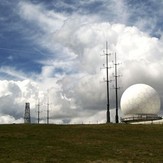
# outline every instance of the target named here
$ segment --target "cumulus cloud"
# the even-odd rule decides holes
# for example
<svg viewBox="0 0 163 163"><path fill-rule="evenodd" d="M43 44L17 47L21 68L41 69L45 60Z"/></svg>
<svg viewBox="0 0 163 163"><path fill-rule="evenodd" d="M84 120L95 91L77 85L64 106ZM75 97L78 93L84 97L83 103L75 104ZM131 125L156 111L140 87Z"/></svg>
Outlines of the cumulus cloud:
<svg viewBox="0 0 163 163"><path fill-rule="evenodd" d="M22 119L24 118L16 119L12 116L8 115L0 115L0 124L5 124L18 123L23 123L24 121L24 119Z"/></svg>
<svg viewBox="0 0 163 163"><path fill-rule="evenodd" d="M112 62L114 62L114 53L117 52L118 62L123 63L118 66L118 73L122 75L119 81L119 85L121 88L119 92L119 98L123 91L129 86L136 83L145 83L154 87L159 93L162 101L163 99L162 78L163 74L162 67L163 60L162 53L163 53L162 40L151 36L149 34L145 33L135 26L128 26L124 24L109 22L101 20L95 15L80 15L80 12L69 15L65 13L63 14L48 10L41 5L36 5L28 2L19 2L19 13L23 19L29 23L34 23L38 29L44 32L44 33L41 37L33 39L31 35L32 39L36 44L52 53L52 55L46 59L42 60L39 58L37 62L42 64L42 70L40 74L35 75L35 83L32 75L27 81L26 78L18 78L22 81L1 81L0 84L0 104L0 111L3 117L6 115L6 122L4 119L2 123L10 122L15 120L20 122L24 113L24 104L27 100L31 103L32 115L33 119L37 120L37 110L35 107L36 102L39 98L41 109L41 121L42 123L46 122L46 105L49 98L50 110L50 123L95 123L99 122L103 124L106 120L106 82L100 83L105 77L105 70L100 71L100 67L105 67L105 57L99 56L105 54L105 43L107 40L109 45L108 49L111 54L109 64L112 68L109 75L112 80L111 87L111 118L114 122L115 99L113 74L114 76L114 68ZM113 1L122 11L126 10L123 1L117 3ZM123 17L126 22L128 18L128 14L124 13Z"/></svg>
<svg viewBox="0 0 163 163"><path fill-rule="evenodd" d="M6 123L5 117L12 120L15 119L14 121L21 122L24 116L24 111L26 101L31 103L31 108L32 110L35 109L35 104L37 99L39 98L40 92L38 89L37 84L33 82L28 80L18 81L13 81L1 80L0 83L0 93L1 91L0 98L0 112L2 115L4 123L5 121Z"/></svg>
<svg viewBox="0 0 163 163"><path fill-rule="evenodd" d="M78 67L78 74L72 75L66 75L60 80L58 82L63 90L65 95L72 99L75 103L75 108L78 109L79 117L81 116L83 112L91 117L102 110L105 110L105 99L106 95L105 90L105 85L101 85L99 82L105 74L105 72L100 72L99 69L103 61L99 55L105 47L104 46L105 42L103 38L104 30L107 36L108 34L109 50L111 52L117 52L118 60L123 63L119 67L119 73L122 73L123 76L120 80L119 84L122 88L120 92L120 95L129 85L137 83L146 83L154 87L161 94L160 90L161 84L159 85L160 78L162 73L162 50L161 41L158 39L150 36L144 33L135 27L128 27L124 25L120 24L98 23L94 23L88 24L82 26L76 30L72 29L73 35L62 38L59 33L54 36L54 40L60 41L63 45L70 49L77 55L77 59L73 61L81 62ZM115 96L112 88L111 90L113 92L111 98L113 101L111 107L114 108ZM76 76L80 76L81 72L86 75L81 78L76 79ZM76 64L71 66L76 70ZM110 75L112 77L113 70L112 68ZM78 43L81 50L78 49ZM112 61L114 57L112 55L111 59ZM71 38L71 42L67 41ZM113 81L111 85L115 85Z"/></svg>

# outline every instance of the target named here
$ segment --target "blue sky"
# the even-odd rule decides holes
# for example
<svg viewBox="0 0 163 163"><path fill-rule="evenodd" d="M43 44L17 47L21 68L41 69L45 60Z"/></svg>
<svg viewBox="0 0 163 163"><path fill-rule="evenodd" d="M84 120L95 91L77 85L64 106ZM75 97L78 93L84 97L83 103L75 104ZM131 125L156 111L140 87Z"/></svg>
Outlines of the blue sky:
<svg viewBox="0 0 163 163"><path fill-rule="evenodd" d="M124 63L120 73L125 74L125 79L121 79L120 83L123 88L120 93L120 96L128 86L137 82L146 83L154 87L158 90L162 101L163 93L161 83L161 78L162 72L161 68L162 64L162 47L163 23L162 19L163 13L163 1L161 0L103 0L88 0L90 1L81 0L77 1L73 0L13 0L0 0L0 79L3 84L7 85L1 96L0 100L5 97L7 102L6 92L11 92L15 106L6 112L5 109L6 105L1 106L0 115L13 117L13 119L22 121L22 117L17 115L23 115L23 105L26 100L30 101L34 111L35 101L39 98L46 101L42 94L45 96L47 90L54 90L51 94L54 107L58 109L52 111L54 122L56 118L60 122L65 121L65 116L68 111L70 114L67 121L71 122L78 121L83 121L92 117L92 121L99 116L99 121L103 121L105 115L101 112L105 112L105 89L104 85L98 85L100 81L106 73L99 71L101 65L103 65L104 59L100 59L99 55L105 48L105 41L109 41L109 49L111 52L116 51L119 53L119 60ZM9 91L9 85L13 82L20 89L21 95L14 97L14 89ZM114 94L112 100L112 108L114 108ZM126 66L130 67L130 72L126 71ZM93 92L93 86L97 87L97 91ZM137 78L132 76L133 73L138 74ZM91 79L93 83L91 88L89 84ZM23 91L27 92L28 96L24 96ZM94 104L90 103L91 100L95 100ZM66 106L71 102L66 111ZM149 67L147 72L145 65ZM46 117L44 112L42 117ZM134 68L138 65L138 69ZM92 97L93 93L96 96Z"/></svg>
<svg viewBox="0 0 163 163"><path fill-rule="evenodd" d="M163 1L154 1L150 0L144 1L133 1L128 0L119 2L124 4L116 4L116 1L79 1L80 2L72 1L59 1L55 0L45 1L38 0L32 1L32 0L27 2L36 5L41 5L44 9L44 10L57 12L62 14L63 13L70 17L75 13L88 16L93 15L97 16L101 22L121 23L126 25L139 27L142 31L159 38L163 28L161 16L163 15L162 11ZM1 28L0 40L1 66L6 66L10 65L27 73L33 72L40 73L41 69L41 64L37 63L38 59L43 59L52 55L48 50L43 47L41 47L32 39L35 37L39 37L40 35L44 35L44 31L39 28L36 23L26 20L22 19L21 14L19 10L19 3L24 1L15 0L15 1L1 0L0 8L1 12L0 18L0 30ZM144 24L139 24L139 22Z"/></svg>

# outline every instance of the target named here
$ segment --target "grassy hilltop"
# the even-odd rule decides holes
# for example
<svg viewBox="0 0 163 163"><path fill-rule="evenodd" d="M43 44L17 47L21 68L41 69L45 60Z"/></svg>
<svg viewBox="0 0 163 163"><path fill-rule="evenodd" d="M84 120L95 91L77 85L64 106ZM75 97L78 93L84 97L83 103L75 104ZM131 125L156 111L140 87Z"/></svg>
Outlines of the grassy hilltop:
<svg viewBox="0 0 163 163"><path fill-rule="evenodd" d="M11 125L0 125L0 162L32 162L36 163L38 162L75 163L86 162L90 163L125 162L152 162L156 163L159 162L163 162L163 125L124 125L120 124L100 125L35 125L13 124Z"/></svg>

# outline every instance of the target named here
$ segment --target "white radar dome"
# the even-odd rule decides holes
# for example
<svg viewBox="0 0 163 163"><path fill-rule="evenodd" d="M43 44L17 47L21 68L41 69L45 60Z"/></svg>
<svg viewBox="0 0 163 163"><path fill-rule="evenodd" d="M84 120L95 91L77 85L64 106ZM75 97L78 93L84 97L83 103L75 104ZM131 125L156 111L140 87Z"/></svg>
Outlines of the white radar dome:
<svg viewBox="0 0 163 163"><path fill-rule="evenodd" d="M120 101L121 109L122 111L125 116L129 115L146 114L158 114L160 110L160 99L158 94L151 86L144 84L135 84L126 89L126 90L123 94L121 98L121 103Z"/></svg>

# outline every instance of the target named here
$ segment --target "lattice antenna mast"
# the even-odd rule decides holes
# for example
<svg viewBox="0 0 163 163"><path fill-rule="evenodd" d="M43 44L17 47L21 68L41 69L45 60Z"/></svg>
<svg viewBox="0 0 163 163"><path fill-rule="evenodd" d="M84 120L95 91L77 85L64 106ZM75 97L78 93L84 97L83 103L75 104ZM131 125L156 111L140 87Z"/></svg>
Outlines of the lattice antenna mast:
<svg viewBox="0 0 163 163"><path fill-rule="evenodd" d="M25 110L24 119L24 123L31 123L30 112L30 103L25 103Z"/></svg>
<svg viewBox="0 0 163 163"><path fill-rule="evenodd" d="M110 54L108 52L108 43L106 40L106 55L105 53L106 57L106 76L107 90L107 123L110 123L110 89L109 82L110 84L109 77L109 68L108 64L109 60L109 56Z"/></svg>
<svg viewBox="0 0 163 163"><path fill-rule="evenodd" d="M117 65L118 67L117 60L117 55L115 52L115 64L114 62L115 68L115 77L114 75L115 79L115 88L116 102L116 109L115 122L118 123L119 123L118 109L119 105L118 107L118 88L119 90L118 83L118 78L119 76L117 70Z"/></svg>

